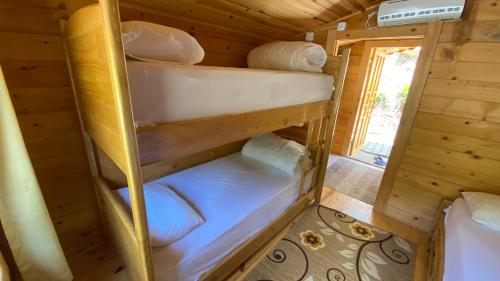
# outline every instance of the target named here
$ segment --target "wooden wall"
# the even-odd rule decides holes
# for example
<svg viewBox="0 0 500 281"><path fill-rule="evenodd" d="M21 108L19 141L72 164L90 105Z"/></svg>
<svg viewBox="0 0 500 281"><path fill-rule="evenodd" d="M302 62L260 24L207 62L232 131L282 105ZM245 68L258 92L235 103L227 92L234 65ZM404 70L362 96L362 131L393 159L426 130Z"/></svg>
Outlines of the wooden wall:
<svg viewBox="0 0 500 281"><path fill-rule="evenodd" d="M83 1L52 0L48 1L32 0L1 0L0 5L0 33L2 40L0 47L0 61L28 150L48 208L58 235L66 255L70 257L91 252L104 243L104 239L95 194L83 145L80 127L72 93L57 21L61 18L67 17L68 12L65 8ZM183 19L181 15L174 15L147 9L139 9L130 5L121 6L123 20L145 20L180 28L194 35L207 52L202 64L207 65L244 67L246 63L246 55L250 49L264 42L260 37L219 26L212 25L188 19Z"/></svg>
<svg viewBox="0 0 500 281"><path fill-rule="evenodd" d="M0 64L3 68L6 80L28 151L57 233L66 254L75 255L99 245L102 240L102 234L99 216L87 161L83 146L78 118L73 98L58 29L57 20L65 15L65 11L54 1L27 1L1 1L0 6L0 34L2 38L0 46Z"/></svg>
<svg viewBox="0 0 500 281"><path fill-rule="evenodd" d="M386 212L390 216L425 230L430 230L433 226L439 203L442 198L453 199L459 196L461 191L480 191L500 193L500 8L500 0L476 0L469 21L461 23L448 23L444 26L411 134L393 189Z"/></svg>
<svg viewBox="0 0 500 281"><path fill-rule="evenodd" d="M120 10L122 21L137 20L147 21L178 28L187 32L194 36L205 50L205 55L204 60L199 64L204 65L229 66L236 67L246 67L246 57L249 51L255 47L267 41L256 36L252 36L228 30L223 27L220 27L179 17L168 13L145 8L140 8L134 5L121 4Z"/></svg>
<svg viewBox="0 0 500 281"><path fill-rule="evenodd" d="M348 70L343 91L338 114L334 137L332 145L332 153L340 155L346 155L348 146L349 144L357 108L357 104L359 103L359 93L360 91L359 84L363 82L363 78L359 77L361 72L361 63L366 41L361 41L351 45L351 52Z"/></svg>

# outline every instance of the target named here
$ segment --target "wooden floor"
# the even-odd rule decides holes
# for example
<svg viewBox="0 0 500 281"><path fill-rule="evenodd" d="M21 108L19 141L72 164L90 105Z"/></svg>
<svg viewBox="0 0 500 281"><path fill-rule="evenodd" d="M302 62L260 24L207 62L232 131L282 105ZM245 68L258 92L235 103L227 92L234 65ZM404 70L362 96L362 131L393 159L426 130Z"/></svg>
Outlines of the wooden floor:
<svg viewBox="0 0 500 281"><path fill-rule="evenodd" d="M331 155L329 163L330 164L325 177L325 186L332 188L339 192L357 199L369 204L373 205L383 176L384 170L375 166L363 163L362 162L345 157L335 155Z"/></svg>
<svg viewBox="0 0 500 281"><path fill-rule="evenodd" d="M416 244L417 246L417 257L414 281L426 281L429 242L426 234L410 226L387 217L372 211L372 206L363 202L330 189L324 189L321 204L326 206L343 212L351 216L368 223L391 232ZM71 267L76 280L95 281L129 281L122 265L118 258L110 248L101 247L95 250L90 251L75 259L69 261Z"/></svg>

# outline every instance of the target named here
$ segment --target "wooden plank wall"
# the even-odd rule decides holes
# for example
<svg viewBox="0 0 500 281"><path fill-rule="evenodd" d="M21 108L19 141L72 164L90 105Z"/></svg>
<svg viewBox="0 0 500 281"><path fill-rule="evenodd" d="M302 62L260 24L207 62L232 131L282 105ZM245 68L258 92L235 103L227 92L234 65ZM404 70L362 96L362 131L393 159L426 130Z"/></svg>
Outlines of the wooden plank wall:
<svg viewBox="0 0 500 281"><path fill-rule="evenodd" d="M500 12L500 0L476 0L468 22L445 24L412 131L393 189L386 212L390 216L425 230L431 230L434 224L437 209L442 198L453 199L459 196L461 191L480 191L500 193Z"/></svg>
<svg viewBox="0 0 500 281"><path fill-rule="evenodd" d="M54 225L66 255L70 257L91 252L104 243L103 234L95 194L83 145L80 127L71 88L62 45L60 39L57 20L67 16L66 7L71 1L57 0L40 1L36 0L3 0L0 4L0 33L2 40L0 47L0 64L4 71L11 96L29 153ZM124 20L146 20L179 28L187 31L195 36L206 50L206 57L202 64L207 65L242 67L246 65L246 55L251 48L263 42L260 38L236 32L230 32L223 28L170 16L150 10L140 10L128 7L120 7ZM72 1L75 5L82 1Z"/></svg>
<svg viewBox="0 0 500 281"><path fill-rule="evenodd" d="M102 242L102 234L94 190L91 181L89 169L83 145L78 118L72 94L62 46L59 35L57 20L65 15L65 11L59 7L58 1L1 1L0 6L0 35L2 39L0 46L0 64L3 68L6 80L25 141L50 214L66 255L76 255L87 249L91 249Z"/></svg>
<svg viewBox="0 0 500 281"><path fill-rule="evenodd" d="M259 37L227 30L225 28L199 22L173 15L169 13L122 3L120 9L122 21L137 20L152 22L177 28L186 31L195 37L205 50L205 59L199 64L204 65L209 65L239 67L246 67L246 58L249 51L255 47L268 41Z"/></svg>
<svg viewBox="0 0 500 281"><path fill-rule="evenodd" d="M360 97L358 84L361 83L363 78L359 77L362 69L360 68L365 45L365 41L361 41L353 44L351 47L351 52L349 64L343 92L340 104L332 147L332 153L340 155L345 155L347 152L347 148L350 141L350 136L353 131L348 129L353 126L356 113L356 106L359 102Z"/></svg>

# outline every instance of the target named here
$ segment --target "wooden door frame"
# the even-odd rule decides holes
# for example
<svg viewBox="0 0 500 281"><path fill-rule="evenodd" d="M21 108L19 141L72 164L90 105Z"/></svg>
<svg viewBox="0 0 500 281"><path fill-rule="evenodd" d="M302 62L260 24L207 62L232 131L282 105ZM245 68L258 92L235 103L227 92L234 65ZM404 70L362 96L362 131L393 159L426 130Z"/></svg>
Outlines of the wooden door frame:
<svg viewBox="0 0 500 281"><path fill-rule="evenodd" d="M326 50L329 55L336 55L340 46L353 43L359 41L371 41L376 40L383 45L384 40L397 40L420 39L422 48L419 56L409 92L403 111L393 147L379 188L373 210L379 213L384 213L390 196L395 179L405 151L426 83L428 75L440 36L443 25L443 21L434 21L426 24L402 26L397 29L391 28L379 28L372 30L345 31L339 32L335 30L329 30L327 35ZM369 65L366 62L365 69ZM366 76L365 72L362 77Z"/></svg>
<svg viewBox="0 0 500 281"><path fill-rule="evenodd" d="M366 41L363 52L361 66L360 65L361 72L358 79L355 92L357 94L356 99L352 108L355 113L354 118L349 119L346 136L349 136L348 141L344 141L342 151L345 155L350 155L352 151L352 139L355 132L356 124L360 117L361 107L365 99L366 88L371 69L370 62L372 59L373 48L408 47L408 48L420 46L422 45L422 39L415 39L396 39L374 40Z"/></svg>

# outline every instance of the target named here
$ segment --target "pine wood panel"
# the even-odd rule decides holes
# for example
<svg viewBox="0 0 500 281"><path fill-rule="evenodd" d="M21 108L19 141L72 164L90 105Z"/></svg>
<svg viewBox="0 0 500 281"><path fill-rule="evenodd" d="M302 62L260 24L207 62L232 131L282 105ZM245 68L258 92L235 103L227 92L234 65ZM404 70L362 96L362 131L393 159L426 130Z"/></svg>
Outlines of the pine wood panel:
<svg viewBox="0 0 500 281"><path fill-rule="evenodd" d="M500 70L500 16L497 0L476 0L471 10L470 21L445 23L416 118L414 123L409 142L406 147L389 202L385 213L429 232L435 225L430 223L435 221L428 208L437 214L439 206L428 198L445 198L453 200L463 191L478 191L500 193L500 180L498 173L500 166L500 79L498 74ZM416 201L426 206L426 210L415 206L410 200ZM401 183L407 184L411 189L401 192Z"/></svg>
<svg viewBox="0 0 500 281"><path fill-rule="evenodd" d="M147 21L178 28L187 32L194 36L205 50L205 55L204 60L199 64L206 65L241 67L246 67L246 57L249 51L258 45L267 41L256 36L240 33L236 30L230 30L216 26L183 18L179 18L173 15L141 7L123 5L120 7L121 21L138 20Z"/></svg>
<svg viewBox="0 0 500 281"><path fill-rule="evenodd" d="M500 104L473 100L456 99L445 97L426 96L421 100L420 111L423 112L435 113L450 116L460 117L485 121L499 123L500 121Z"/></svg>
<svg viewBox="0 0 500 281"><path fill-rule="evenodd" d="M30 5L24 5L18 1L10 0L5 0L0 3L0 31L15 32L22 32L40 34L48 34L59 35L59 29L56 21L67 13L62 9L54 9L49 7Z"/></svg>
<svg viewBox="0 0 500 281"><path fill-rule="evenodd" d="M497 19L493 20L487 20L474 22L474 24L470 26L467 22L451 23L444 24L442 36L440 38L440 42L457 42L459 39L466 41L475 42L500 42L500 36L498 32L500 29L500 21ZM476 0L476 2L486 2L492 0ZM464 37L463 39L460 37Z"/></svg>
<svg viewBox="0 0 500 281"><path fill-rule="evenodd" d="M364 41L355 43L351 47L351 52L347 74L343 92L340 103L340 106L334 136L332 148L332 153L342 155L346 155L347 151L346 149L347 145L350 141L350 134L349 125L356 114L356 107L358 99L358 93L357 91L359 83L363 81L360 75L360 67L362 63L362 57L364 52L364 48L366 43Z"/></svg>
<svg viewBox="0 0 500 281"><path fill-rule="evenodd" d="M473 154L482 157L500 160L500 143L472 137L462 136L444 132L428 130L415 127L412 131L410 138L412 142L424 144L441 148L448 149L459 152L463 152L469 154Z"/></svg>
<svg viewBox="0 0 500 281"><path fill-rule="evenodd" d="M253 112L205 118L200 119L161 124L156 126L141 128L137 130L137 136L141 165L145 166L160 161L172 160L208 149L217 147L227 143L242 140L263 133L285 128L312 120L325 117L328 113L330 101L319 102L262 110ZM224 135L224 140L220 137L222 130Z"/></svg>
<svg viewBox="0 0 500 281"><path fill-rule="evenodd" d="M60 61L64 61L63 51L60 39L58 35L33 34L9 32L0 32L0 36L2 37L2 44L0 44L0 60L37 60Z"/></svg>
<svg viewBox="0 0 500 281"><path fill-rule="evenodd" d="M490 192L494 192L500 182L500 180L480 173L468 171L466 167L448 165L440 162L430 161L421 158L409 156L405 156L402 162L402 167L423 174L436 178L445 179L445 180L462 186L462 189L458 189L459 193L467 188L470 190L481 190Z"/></svg>
<svg viewBox="0 0 500 281"><path fill-rule="evenodd" d="M49 87L70 86L70 83L66 66L64 62L50 61L30 61L8 60L0 60L9 89L10 88L21 88L44 87Z"/></svg>
<svg viewBox="0 0 500 281"><path fill-rule="evenodd" d="M219 26L227 26L232 27L237 26L239 30L252 33L266 39L286 39L293 38L317 26L326 25L336 20L367 9L381 2L380 0L367 1L363 0L319 0L315 1L305 0L294 0L288 1L276 0L262 1L240 0L208 0L190 1L130 0L120 1L126 4L136 4L174 14L182 15L186 18L201 21Z"/></svg>
<svg viewBox="0 0 500 281"><path fill-rule="evenodd" d="M34 167L48 210L65 253L69 256L78 255L85 250L90 250L102 244L103 239L94 191L90 179L90 175L86 157L83 150L80 128L71 90L57 24L57 20L66 14L63 9L59 9L61 2L49 0L43 1L1 1L0 6L0 33L3 39L0 48L0 63L5 71L6 81L28 151Z"/></svg>
<svg viewBox="0 0 500 281"><path fill-rule="evenodd" d="M438 96L476 101L482 101L494 103L500 103L500 95L497 94L500 90L500 83L494 83L471 81L450 80L436 79L428 79L424 96Z"/></svg>
<svg viewBox="0 0 500 281"><path fill-rule="evenodd" d="M498 48L498 44L489 42L488 43L480 42L470 42L458 47L455 43L439 43L434 60L438 61L442 60L446 61L450 61L455 60L463 62L472 62L495 63L500 63L500 51Z"/></svg>
<svg viewBox="0 0 500 281"><path fill-rule="evenodd" d="M476 138L498 142L500 142L500 127L498 123L490 122L459 117L445 116L447 115L422 112L419 112L416 117L414 127L415 127L456 134Z"/></svg>
<svg viewBox="0 0 500 281"><path fill-rule="evenodd" d="M10 91L11 99L15 110L17 114L25 114L44 113L62 111L75 111L75 105L72 93L70 87L40 87L38 88L15 88Z"/></svg>

